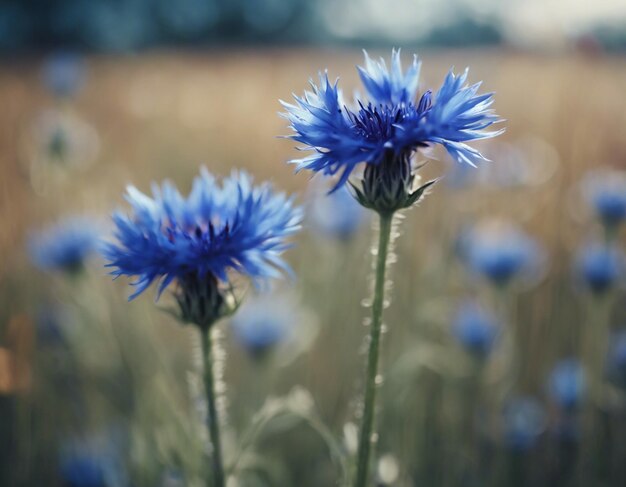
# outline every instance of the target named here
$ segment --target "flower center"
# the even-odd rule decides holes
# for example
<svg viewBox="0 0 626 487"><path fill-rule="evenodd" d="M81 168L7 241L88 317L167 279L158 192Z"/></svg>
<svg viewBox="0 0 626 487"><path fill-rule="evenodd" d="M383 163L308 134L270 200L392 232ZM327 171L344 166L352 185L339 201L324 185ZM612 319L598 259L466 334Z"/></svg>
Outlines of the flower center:
<svg viewBox="0 0 626 487"><path fill-rule="evenodd" d="M355 127L366 140L373 142L384 142L390 140L393 136L396 130L395 125L403 119L405 111L403 107L386 106L384 105L375 106L370 103L366 106L359 102L360 109L356 114L348 111L349 116Z"/></svg>

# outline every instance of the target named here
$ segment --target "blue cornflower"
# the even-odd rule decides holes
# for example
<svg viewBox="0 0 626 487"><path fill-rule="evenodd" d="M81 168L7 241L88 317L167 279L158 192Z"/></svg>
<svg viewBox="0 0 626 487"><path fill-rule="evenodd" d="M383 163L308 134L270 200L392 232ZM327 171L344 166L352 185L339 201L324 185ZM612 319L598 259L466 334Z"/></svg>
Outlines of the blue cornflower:
<svg viewBox="0 0 626 487"><path fill-rule="evenodd" d="M45 62L43 66L42 75L45 86L55 95L62 98L74 95L83 86L85 75L85 68L83 58L76 53L68 52L59 52L49 57Z"/></svg>
<svg viewBox="0 0 626 487"><path fill-rule="evenodd" d="M325 194L313 188L310 202L307 214L310 225L315 232L323 235L336 238L340 240L348 240L357 232L364 222L366 218L366 212L354 199L347 188L343 186L336 191L329 194Z"/></svg>
<svg viewBox="0 0 626 487"><path fill-rule="evenodd" d="M312 155L291 161L297 165L297 170L305 169L330 175L340 175L336 187L345 183L357 165L366 163L362 189L357 195L359 202L378 211L390 212L412 205L421 195L413 185L414 168L409 159L417 149L433 144L442 144L455 160L473 165L484 158L477 150L470 147L466 142L495 136L502 132L484 130L500 120L490 108L493 101L492 94L477 95L480 83L466 86L467 70L461 76L450 72L435 96L429 89L418 97L420 63L415 56L407 71L402 70L399 50L391 54L391 69L387 68L384 60L374 61L365 53L365 67L357 67L368 97L357 97L353 106L346 105L337 84L329 81L327 74L321 75L319 86L311 82L312 91L306 91L303 97L295 96L296 104L281 102L286 110L284 117L288 119L294 132L291 138L303 144L305 150L313 151Z"/></svg>
<svg viewBox="0 0 626 487"><path fill-rule="evenodd" d="M612 338L610 345L608 365L608 373L610 378L620 386L626 388L626 330L623 330L616 333Z"/></svg>
<svg viewBox="0 0 626 487"><path fill-rule="evenodd" d="M499 325L495 317L474 301L465 301L458 309L452 324L452 329L455 336L463 347L473 354L479 357L484 357L488 355L492 348L498 333Z"/></svg>
<svg viewBox="0 0 626 487"><path fill-rule="evenodd" d="M237 341L254 357L261 357L276 345L289 339L294 329L299 323L299 312L294 301L284 296L271 294L256 297L247 301L233 318L232 325Z"/></svg>
<svg viewBox="0 0 626 487"><path fill-rule="evenodd" d="M489 222L473 229L462 239L460 251L462 257L474 272L485 277L494 284L501 286L509 284L513 279L522 275L530 275L537 269L544 259L542 250L535 240L529 236L521 229L513 225L505 224L493 224Z"/></svg>
<svg viewBox="0 0 626 487"><path fill-rule="evenodd" d="M544 432L547 420L547 416L544 408L535 398L528 396L522 396L511 399L506 405L503 412L503 426L504 440L508 447L517 452L524 452L532 449L535 445L540 435Z"/></svg>
<svg viewBox="0 0 626 487"><path fill-rule="evenodd" d="M63 324L70 319L68 311L59 307L46 304L39 309L35 317L35 323L37 338L39 344L51 346L62 345L64 341Z"/></svg>
<svg viewBox="0 0 626 487"><path fill-rule="evenodd" d="M576 265L577 271L580 278L587 287L594 293L601 294L607 291L611 288L623 277L624 267L624 256L618 248L598 243L594 243L587 246L580 251L577 258Z"/></svg>
<svg viewBox="0 0 626 487"><path fill-rule="evenodd" d="M595 172L587 176L583 183L583 189L589 203L599 218L609 227L615 227L626 221L626 172L614 170L614 171Z"/></svg>
<svg viewBox="0 0 626 487"><path fill-rule="evenodd" d="M99 230L93 222L85 217L68 217L36 234L32 235L28 242L28 249L32 260L40 269L48 271L61 271L71 274L76 274L82 270L88 257L96 251L99 241Z"/></svg>
<svg viewBox="0 0 626 487"><path fill-rule="evenodd" d="M106 487L110 485L107 480L106 470L108 466L104 465L101 458L85 453L79 454L77 453L64 459L61 463L60 473L65 485L69 487Z"/></svg>
<svg viewBox="0 0 626 487"><path fill-rule="evenodd" d="M185 487L185 477L182 472L177 469L169 468L165 469L161 476L158 487Z"/></svg>
<svg viewBox="0 0 626 487"><path fill-rule="evenodd" d="M249 277L256 283L279 276L290 269L280 255L290 246L285 240L299 230L302 213L284 193L274 193L269 184L254 186L251 176L244 172L235 172L220 185L205 168L195 180L190 194L185 199L169 181L152 187L152 198L129 186L126 197L132 208L132 215L128 216L118 212L113 217L118 243L106 245L104 252L115 277L124 275L137 277L132 284L137 288L131 299L140 294L156 280L160 281L158 294L176 280L181 291L177 296L185 320L205 327L215 320L215 312L223 306L223 299L218 290L218 282L228 283L228 272L232 270Z"/></svg>
<svg viewBox="0 0 626 487"><path fill-rule="evenodd" d="M570 358L558 362L550 374L548 384L548 390L553 400L564 410L574 410L579 406L585 393L586 387L585 372L582 364L576 359Z"/></svg>
<svg viewBox="0 0 626 487"><path fill-rule="evenodd" d="M109 424L106 430L84 437L64 438L60 446L59 469L64 485L71 487L107 487L128 485L128 474L124 466L123 457L127 453L128 435L128 430L115 424Z"/></svg>

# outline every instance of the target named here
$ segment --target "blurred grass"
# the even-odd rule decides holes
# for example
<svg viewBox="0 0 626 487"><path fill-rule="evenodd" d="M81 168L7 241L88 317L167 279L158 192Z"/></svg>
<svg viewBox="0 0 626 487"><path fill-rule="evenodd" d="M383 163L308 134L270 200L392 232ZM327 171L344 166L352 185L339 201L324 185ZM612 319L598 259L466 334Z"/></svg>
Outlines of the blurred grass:
<svg viewBox="0 0 626 487"><path fill-rule="evenodd" d="M484 90L497 92L495 107L507 121L503 141L525 148L537 181L520 187L451 189L443 181L418 208L407 213L396 249L401 264L393 267L392 303L385 316L390 329L384 339L384 370L391 371L405 354L418 356L427 366L398 385L389 381L389 401L380 422L400 436L382 438L381 451L391 451L410 469L417 450L439 456L440 471L427 479L445 479L445 467L454 437L437 435L454 427L456 396L437 380L446 363L433 345L453 354L446 341L450 315L457 298L474 289L452 257L454 239L463 225L483 217L499 217L516 220L544 243L550 258L548 277L513 300L512 323L519 331L522 365L518 391L542 395L546 373L558 357L575 352L586 307L571 285L571 254L594 230L572 188L586 171L605 165L626 169L626 58L577 56L555 57L499 51L443 51L423 53L422 86L438 86L450 66L471 67L470 80L485 80ZM308 79L327 67L331 78L339 75L346 95L358 83L353 65L362 61L359 52L328 50L227 50L202 53L167 52L137 56L88 58L88 83L68 109L93 126L99 135L100 151L94 164L71 171L69 177L51 177L33 190L29 165L30 126L43 108L55 105L39 84L39 59L4 61L0 66L0 312L0 331L6 336L12 316L31 315L41 299L58 300L59 293L77 294L32 269L23 250L27 231L66 212L88 212L106 217L112 209L123 205L122 191L129 182L147 191L150 181L170 178L185 190L201 164L222 176L234 168L247 168L260 180L270 179L280 188L305 194L307 175L296 175L284 162L295 155L292 142L275 138L288 132L277 101L302 92ZM299 383L311 392L321 416L337 433L353 413L361 379L364 310L360 303L368 294L370 236L366 230L350 243L331 245L305 229L289 257L298 277L293 285L321 323L321 333L310 352L285 369L261 369L227 338L226 380L233 424L242 425L270 394L284 394ZM188 331L170 325L168 317L156 310L148 295L130 304L125 303L126 282L110 283L101 268L93 266L88 287L105 301L89 311L123 334L122 345L131 347L130 357L152 357L152 352L134 352L142 340L139 329L154 331L165 369L171 368L165 389L176 383L180 399L186 395L180 376L190 368ZM435 161L425 168L429 176L440 176L448 166ZM424 429L435 439L420 447L414 443ZM137 372L148 366L139 360L122 366ZM297 475L310 475L316 464L304 465ZM617 307L614 322L624 320L624 310ZM153 373L131 378L134 386ZM429 421L435 408L439 423ZM303 436L284 440L287 446ZM498 296L487 297L497 307ZM486 153L496 150L485 142ZM118 392L107 396L112 402Z"/></svg>

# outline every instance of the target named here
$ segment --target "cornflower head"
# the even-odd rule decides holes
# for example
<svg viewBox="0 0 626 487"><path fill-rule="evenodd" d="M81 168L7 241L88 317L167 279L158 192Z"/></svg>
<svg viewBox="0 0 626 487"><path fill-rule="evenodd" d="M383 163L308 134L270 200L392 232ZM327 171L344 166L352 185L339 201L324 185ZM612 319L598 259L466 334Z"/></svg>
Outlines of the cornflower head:
<svg viewBox="0 0 626 487"><path fill-rule="evenodd" d="M526 452L534 447L538 439L545 429L547 421L547 416L544 408L538 400L530 396L523 396L513 398L505 405L503 413L503 425L504 441L508 447L517 452Z"/></svg>
<svg viewBox="0 0 626 487"><path fill-rule="evenodd" d="M454 318L452 325L453 334L464 349L481 359L486 357L492 349L498 333L499 325L494 315L490 313L477 303L469 300L462 303L458 309Z"/></svg>
<svg viewBox="0 0 626 487"><path fill-rule="evenodd" d="M260 294L249 299L242 305L232 320L232 326L236 340L249 354L253 359L263 359L271 352L288 343L289 352L295 352L302 351L310 342L314 335L314 327L311 318L307 312L301 308L295 297L283 292L271 292Z"/></svg>
<svg viewBox="0 0 626 487"><path fill-rule="evenodd" d="M64 324L71 321L71 317L69 311L62 307L46 304L37 310L34 318L37 341L40 346L59 346L65 344L65 339L63 330Z"/></svg>
<svg viewBox="0 0 626 487"><path fill-rule="evenodd" d="M125 434L112 425L113 429L86 438L64 439L60 446L59 469L62 479L62 485L70 487L109 487L115 485L128 485L128 477L123 458L125 447L123 442L127 439Z"/></svg>
<svg viewBox="0 0 626 487"><path fill-rule="evenodd" d="M612 229L619 227L626 219L626 172L615 170L605 170L593 172L587 175L583 181L583 192L588 203L596 215L603 223L607 228Z"/></svg>
<svg viewBox="0 0 626 487"><path fill-rule="evenodd" d="M63 219L30 236L27 247L32 261L40 269L51 272L61 272L71 275L76 275L82 272L87 260L96 250L99 244L100 232L93 220L80 216L71 216Z"/></svg>
<svg viewBox="0 0 626 487"><path fill-rule="evenodd" d="M253 356L257 357L265 355L270 349L284 340L288 339L292 332L292 328L296 325L292 305L289 301L278 299L273 300L265 298L256 298L245 303L234 318L232 325L237 339L244 348Z"/></svg>
<svg viewBox="0 0 626 487"><path fill-rule="evenodd" d="M136 289L130 300L145 291L154 281L159 281L157 298L174 281L178 287L175 295L181 311L181 319L205 329L231 309L225 298L225 288L230 286L232 272L249 278L257 285L291 271L281 255L290 246L286 240L300 229L301 210L294 206L293 198L273 191L269 184L254 186L252 177L244 172L234 172L220 184L204 167L193 183L192 189L187 197L183 197L171 182L166 181L161 185L153 185L151 197L130 186L125 197L133 209L129 216L119 212L113 215L118 243L107 244L103 251L114 276L130 276L136 279L131 283Z"/></svg>
<svg viewBox="0 0 626 487"><path fill-rule="evenodd" d="M168 468L162 474L158 483L158 487L185 487L185 478L184 474L180 471L176 469Z"/></svg>
<svg viewBox="0 0 626 487"><path fill-rule="evenodd" d="M575 410L580 406L586 391L586 380L584 367L578 359L569 358L562 360L556 364L550 374L548 382L548 391L552 399L562 410L569 411Z"/></svg>
<svg viewBox="0 0 626 487"><path fill-rule="evenodd" d="M464 235L459 244L459 251L463 260L475 274L485 277L488 281L497 286L506 286L518 277L528 277L535 275L545 261L544 252L537 242L520 228L512 224L494 221L485 221L470 230Z"/></svg>
<svg viewBox="0 0 626 487"><path fill-rule="evenodd" d="M608 360L608 373L610 378L619 386L626 389L626 330L622 330L614 334L611 341Z"/></svg>
<svg viewBox="0 0 626 487"><path fill-rule="evenodd" d="M69 487L107 487L109 484L106 473L107 468L99 458L87 454L83 454L65 458L61 464L61 476L65 485Z"/></svg>
<svg viewBox="0 0 626 487"><path fill-rule="evenodd" d="M76 53L64 51L53 54L44 62L42 70L42 77L45 85L51 93L60 98L69 98L79 91L84 83L85 75L85 68L84 61L81 56Z"/></svg>
<svg viewBox="0 0 626 487"><path fill-rule="evenodd" d="M304 169L338 177L335 189L346 183L357 166L363 165L364 169L360 184L353 184L356 199L364 206L380 213L390 213L412 206L435 181L421 185L416 177L417 168L412 161L412 157L418 149L441 144L456 161L473 165L485 159L477 150L469 146L467 142L497 136L502 130L487 130L492 124L501 121L491 108L493 100L491 93L478 94L480 83L466 85L468 72L458 75L451 71L435 94L430 90L419 92L418 87L421 64L416 57L405 72L402 67L399 50L391 53L391 65L389 69L384 60L374 61L365 52L365 66L357 68L366 93L365 97L356 95L354 104L346 105L337 82L331 83L326 73L322 74L318 85L311 81L311 90L300 97L294 95L295 104L281 102L286 110L283 115L289 122L294 134L289 136L313 154L291 161L300 170Z"/></svg>
<svg viewBox="0 0 626 487"><path fill-rule="evenodd" d="M575 267L580 281L595 295L602 295L610 290L624 278L625 262L624 254L617 247L609 245L609 246L599 243L591 243L580 250L576 259Z"/></svg>
<svg viewBox="0 0 626 487"><path fill-rule="evenodd" d="M366 212L354 199L347 188L343 186L330 194L320 191L317 185L313 185L311 196L307 210L307 218L312 228L315 232L328 237L343 241L349 240L359 230L366 219Z"/></svg>

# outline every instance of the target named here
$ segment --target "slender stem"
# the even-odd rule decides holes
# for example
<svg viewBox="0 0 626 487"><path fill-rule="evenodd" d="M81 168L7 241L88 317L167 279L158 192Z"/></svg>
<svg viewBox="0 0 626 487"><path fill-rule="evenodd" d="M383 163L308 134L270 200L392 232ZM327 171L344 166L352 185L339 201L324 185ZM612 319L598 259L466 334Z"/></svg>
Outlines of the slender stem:
<svg viewBox="0 0 626 487"><path fill-rule="evenodd" d="M380 219L379 239L375 275L375 281L374 298L372 306L372 317L367 366L363 415L358 448L356 480L355 487L366 487L368 477L374 424L380 340L384 299L386 263L389 247L393 214L381 214Z"/></svg>
<svg viewBox="0 0 626 487"><path fill-rule="evenodd" d="M204 379L205 391L208 408L208 416L207 420L212 447L213 471L213 483L207 484L211 487L224 487L225 483L219 425L216 403L216 399L215 384L213 372L213 362L211 333L210 328L201 328L201 336L204 367Z"/></svg>

